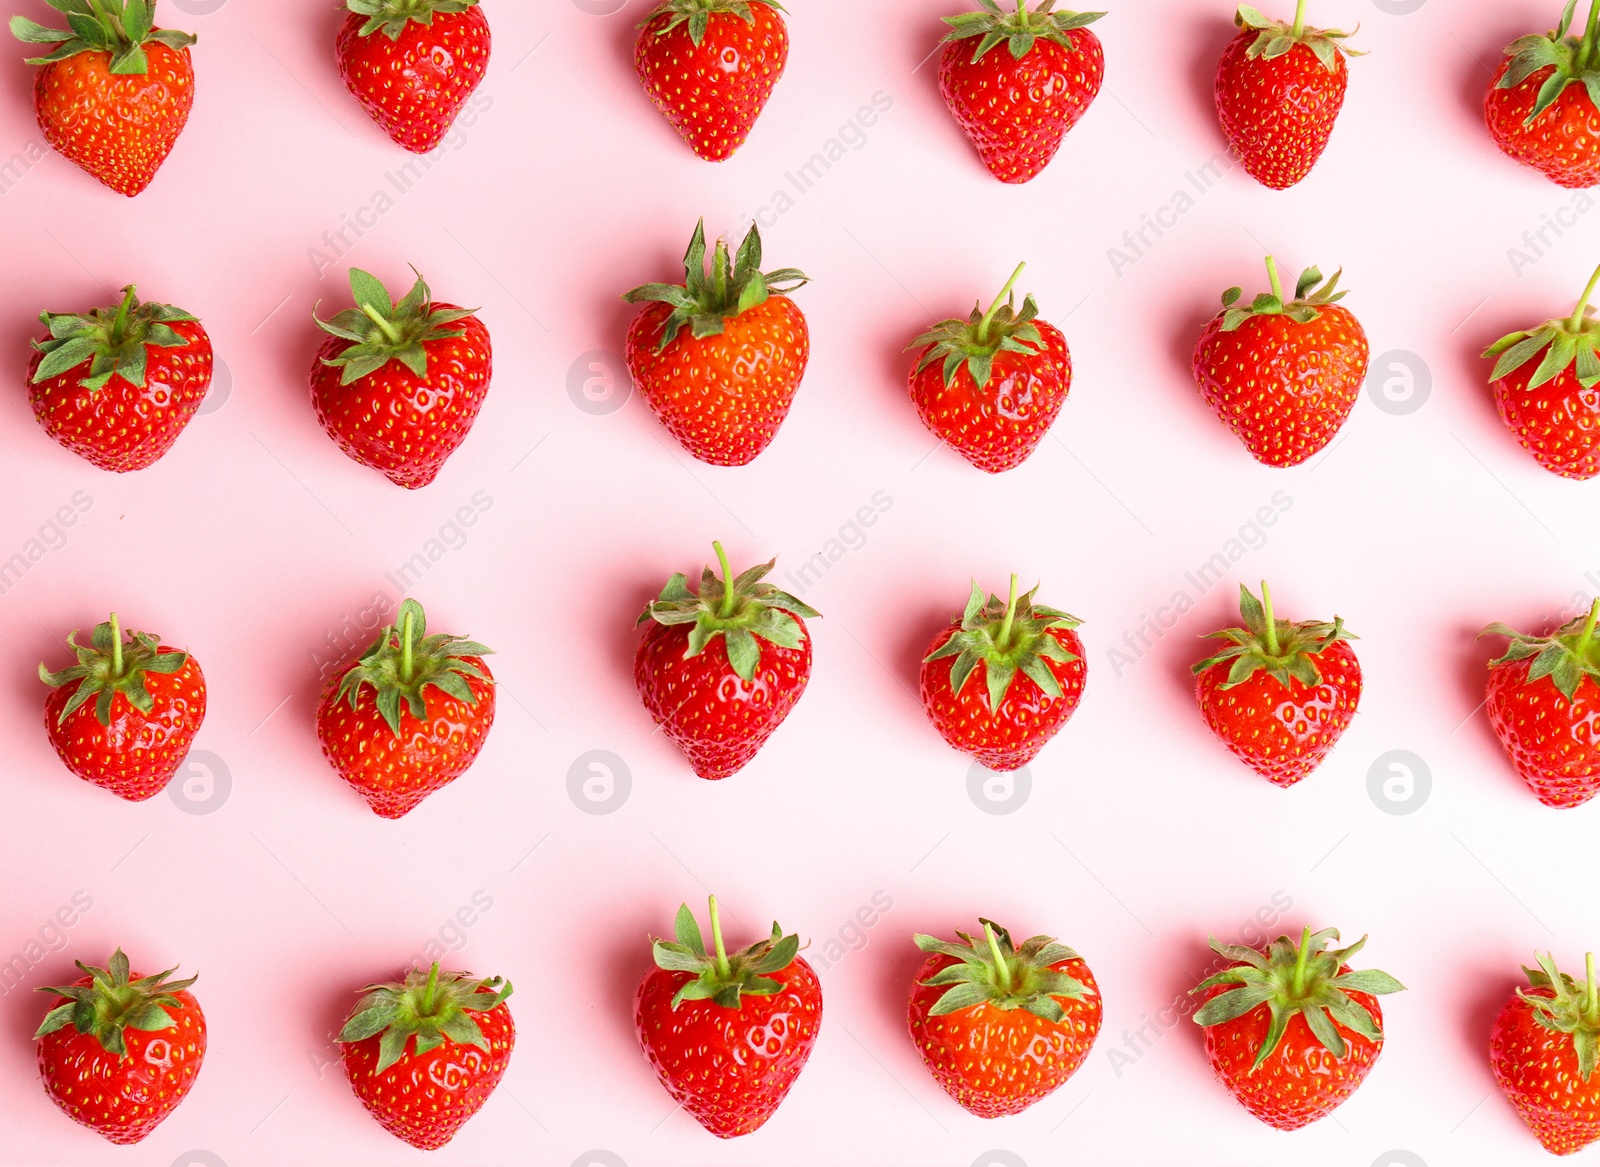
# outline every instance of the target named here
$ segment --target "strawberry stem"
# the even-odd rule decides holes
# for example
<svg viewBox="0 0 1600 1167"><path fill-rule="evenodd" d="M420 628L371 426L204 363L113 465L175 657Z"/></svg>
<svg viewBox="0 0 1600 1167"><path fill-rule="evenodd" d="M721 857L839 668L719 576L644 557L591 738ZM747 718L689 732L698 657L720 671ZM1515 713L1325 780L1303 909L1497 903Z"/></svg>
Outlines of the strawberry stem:
<svg viewBox="0 0 1600 1167"><path fill-rule="evenodd" d="M1585 1016L1591 1023L1600 1022L1600 991L1597 991L1597 985L1595 955L1591 952L1586 954L1586 986L1583 1009Z"/></svg>
<svg viewBox="0 0 1600 1167"><path fill-rule="evenodd" d="M1600 596L1593 601L1582 631L1573 646L1573 652L1580 654L1589 646L1598 621L1600 618Z"/></svg>
<svg viewBox="0 0 1600 1167"><path fill-rule="evenodd" d="M112 680L121 680L123 669L122 638L118 616L113 612L110 616L112 639Z"/></svg>
<svg viewBox="0 0 1600 1167"><path fill-rule="evenodd" d="M719 239L715 246L712 263L712 272L714 295L714 302L719 305L725 304L727 295L727 246L725 240Z"/></svg>
<svg viewBox="0 0 1600 1167"><path fill-rule="evenodd" d="M1600 267L1593 274L1580 299L1574 313L1569 322L1569 327L1575 331L1581 329L1591 300L1600 284ZM1596 0L1594 12L1600 13L1600 0Z"/></svg>
<svg viewBox="0 0 1600 1167"><path fill-rule="evenodd" d="M997 647L1003 652L1009 651L1011 638L1018 599L1018 577L1014 572L1010 578L1008 601L999 635L996 639Z"/></svg>
<svg viewBox="0 0 1600 1167"><path fill-rule="evenodd" d="M713 894L709 899L709 911L717 972L720 977L727 978L732 974L726 951L721 928L719 904L716 898Z"/></svg>
<svg viewBox="0 0 1600 1167"><path fill-rule="evenodd" d="M1580 44L1573 68L1574 73L1582 75L1594 59L1597 40L1597 29L1600 29L1600 0L1596 0L1591 6L1585 31Z"/></svg>
<svg viewBox="0 0 1600 1167"><path fill-rule="evenodd" d="M421 1006L421 1015L431 1017L433 1009L433 999L437 985L440 968L438 962L434 962L431 967L424 990Z"/></svg>
<svg viewBox="0 0 1600 1167"><path fill-rule="evenodd" d="M1294 38L1298 39L1303 35L1306 25L1306 14L1307 0L1297 0L1297 4L1295 18L1291 33Z"/></svg>
<svg viewBox="0 0 1600 1167"><path fill-rule="evenodd" d="M1303 928L1302 938L1297 955L1293 973L1291 992L1297 998L1304 993L1306 973L1309 955L1309 945L1312 933L1309 924Z"/></svg>
<svg viewBox="0 0 1600 1167"><path fill-rule="evenodd" d="M414 614L408 609L403 615L400 631L401 646L400 678L403 683L409 683L413 678L414 665L413 656L413 638Z"/></svg>
<svg viewBox="0 0 1600 1167"><path fill-rule="evenodd" d="M1014 988L1011 968L999 945L992 923L985 922L984 927L986 939L995 963L1000 989L1005 993L1010 993Z"/></svg>
<svg viewBox="0 0 1600 1167"><path fill-rule="evenodd" d="M388 341L392 343L398 343L401 338L400 331L393 323L386 319L380 311L372 305L364 303L360 305L361 311L375 323Z"/></svg>
<svg viewBox="0 0 1600 1167"><path fill-rule="evenodd" d="M1017 23L1022 28L1027 28L1030 22L1025 0L1017 0ZM1596 1L1600 4L1600 0Z"/></svg>
<svg viewBox="0 0 1600 1167"><path fill-rule="evenodd" d="M1267 655L1274 657L1278 655L1279 649L1276 626L1276 622L1270 590L1266 582L1262 580L1262 601L1264 613L1265 631L1265 643Z"/></svg>
<svg viewBox="0 0 1600 1167"><path fill-rule="evenodd" d="M124 297L120 305L112 327L110 342L113 348L120 347L125 339L127 322L134 302L136 298L136 285L129 285L124 290Z"/></svg>
<svg viewBox="0 0 1600 1167"><path fill-rule="evenodd" d="M1014 288L1026 266L1025 262L1018 265L1010 279L992 303L980 322L977 338L980 344L988 344L989 332L993 320L1002 304L1009 300ZM1020 7L1023 0L1019 0Z"/></svg>
<svg viewBox="0 0 1600 1167"><path fill-rule="evenodd" d="M719 608L718 615L725 619L730 618L734 613L734 590L732 585L733 577L730 565L724 549L719 541L714 541L714 550L719 562L723 578L724 593Z"/></svg>
<svg viewBox="0 0 1600 1167"><path fill-rule="evenodd" d="M1267 256L1266 262L1272 293L1279 300L1280 304L1284 303L1281 280L1274 256Z"/></svg>

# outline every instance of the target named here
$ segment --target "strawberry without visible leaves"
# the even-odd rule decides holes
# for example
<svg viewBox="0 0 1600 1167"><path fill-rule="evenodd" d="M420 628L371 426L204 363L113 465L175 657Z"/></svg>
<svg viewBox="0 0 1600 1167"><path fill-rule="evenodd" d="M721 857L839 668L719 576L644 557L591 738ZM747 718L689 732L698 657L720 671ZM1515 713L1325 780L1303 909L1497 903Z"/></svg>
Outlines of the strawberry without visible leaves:
<svg viewBox="0 0 1600 1167"><path fill-rule="evenodd" d="M343 452L356 461L379 471L400 486L413 490L432 483L451 454L464 442L486 398L492 373L492 349L488 332L473 311L431 301L431 291L420 275L406 297L396 304L382 283L368 273L352 267L349 278L356 307L316 324L331 337L319 351L309 379L318 420Z"/></svg>
<svg viewBox="0 0 1600 1167"><path fill-rule="evenodd" d="M197 662L189 653L160 644L157 637L144 633L130 633L125 640L116 614L95 628L89 647L75 644L76 631L66 639L79 663L56 673L39 664L39 678L54 689L45 704L45 723L51 742L65 765L78 777L132 802L147 801L165 788L183 762L206 714L207 694L205 680Z"/></svg>
<svg viewBox="0 0 1600 1167"><path fill-rule="evenodd" d="M635 996L634 1014L636 1029L644 1054L669 1094L712 1134L725 1139L750 1134L765 1124L788 1094L809 1057L818 1035L822 1013L821 986L809 964L798 955L799 939L774 923L771 936L730 955L724 948L718 902L710 898L713 949L708 954L700 929L687 905L680 906L675 923L675 942L655 940L652 949L655 967L642 981Z"/></svg>
<svg viewBox="0 0 1600 1167"><path fill-rule="evenodd" d="M1086 679L1084 648L1075 630L1081 622L1066 613L1034 603L1035 590L1019 596L1017 576L1012 575L1008 600L985 595L974 581L963 616L936 636L921 666L920 691L930 721L950 746L971 756L992 771L1007 772L1026 766L1069 720L1081 700Z"/></svg>
<svg viewBox="0 0 1600 1167"><path fill-rule="evenodd" d="M746 140L784 70L790 47L782 6L774 0L663 0L640 25L634 53L637 75L656 106L700 158L714 162L730 158Z"/></svg>
<svg viewBox="0 0 1600 1167"><path fill-rule="evenodd" d="M692 456L715 466L747 465L771 443L790 409L810 358L809 332L804 315L787 295L809 281L796 269L761 272L762 245L758 228L753 226L733 258L722 239L716 243L708 274L703 220L698 224L685 257L685 284L645 284L624 295L627 302L644 305L628 329L625 359L641 394L662 423Z"/></svg>
<svg viewBox="0 0 1600 1167"><path fill-rule="evenodd" d="M1024 267L1020 266L986 313L976 304L969 318L943 320L911 343L920 355L910 374L910 393L925 426L978 468L994 474L1015 468L1033 453L1061 411L1071 386L1072 364L1066 341L1058 329L1037 317L1038 307L1030 294L1018 313L1011 295Z"/></svg>
<svg viewBox="0 0 1600 1167"><path fill-rule="evenodd" d="M1578 189L1600 185L1600 2L1592 5L1583 36L1568 36L1578 0L1567 0L1558 27L1548 34L1524 36L1507 47L1484 101L1485 121L1494 140L1507 157L1539 171L1563 187Z"/></svg>
<svg viewBox="0 0 1600 1167"><path fill-rule="evenodd" d="M1299 465L1326 447L1338 433L1354 406L1367 374L1370 351L1365 333L1354 316L1337 303L1347 293L1337 290L1341 272L1323 284L1320 271L1313 266L1300 276L1293 300L1285 301L1275 261L1267 257L1271 291L1259 295L1248 307L1236 307L1243 291L1235 286L1222 296L1223 310L1204 329L1193 356L1193 374L1206 402L1260 463L1278 468Z"/></svg>
<svg viewBox="0 0 1600 1167"><path fill-rule="evenodd" d="M70 986L39 989L57 998L36 1033L39 1070L48 1095L66 1114L119 1146L142 1141L175 1110L192 1088L206 1052L206 1024L197 1000L187 991L196 979L168 980L174 969L147 978L131 972L128 960L119 947L104 969L76 962L84 976Z"/></svg>
<svg viewBox="0 0 1600 1167"><path fill-rule="evenodd" d="M939 81L942 95L992 175L1007 183L1025 183L1038 175L1056 155L1066 133L1077 123L1097 96L1104 79L1105 64L1102 43L1087 26L1106 15L1102 12L1053 11L1056 0L1045 0L1030 12L1026 0L1018 0L1015 12L1005 12L995 0L978 0L983 10L942 18L951 26L941 58Z"/></svg>
<svg viewBox="0 0 1600 1167"><path fill-rule="evenodd" d="M1527 989L1519 988L1498 1016L1490 1038L1491 1063L1498 1086L1547 1151L1559 1155L1571 1154L1600 1139L1600 1078L1595 1077L1597 1047L1600 1043L1600 989L1597 985L1594 954L1586 957L1586 981L1581 986L1559 971L1551 955L1539 957L1540 969L1523 969L1530 983Z"/></svg>
<svg viewBox="0 0 1600 1167"><path fill-rule="evenodd" d="M463 774L481 750L495 716L495 690L492 676L482 657L492 653L486 646L448 634L426 635L426 617L420 604L408 598L400 605L395 625L384 628L361 656L331 678L322 693L316 713L317 732L325 756L337 772L382 818L399 818Z"/></svg>
<svg viewBox="0 0 1600 1167"><path fill-rule="evenodd" d="M11 19L11 32L24 43L54 45L48 54L27 61L40 67L35 80L34 106L40 127L53 148L111 189L131 197L146 189L171 151L187 121L194 99L194 78L189 49L197 38L189 34L153 27L155 0L46 0L52 7L66 15L70 30L49 29L20 16Z"/></svg>
<svg viewBox="0 0 1600 1167"><path fill-rule="evenodd" d="M1361 671L1341 619L1292 623L1274 617L1270 590L1263 582L1261 601L1241 585L1240 611L1244 626L1222 630L1209 635L1231 642L1223 651L1195 665L1197 701L1208 727L1236 757L1277 786L1289 788L1318 766L1354 718L1362 690Z"/></svg>
<svg viewBox="0 0 1600 1167"><path fill-rule="evenodd" d="M1345 55L1360 55L1342 44L1348 33L1305 26L1306 0L1298 0L1293 24L1269 19L1253 7L1240 6L1235 19L1241 30L1222 55L1215 83L1215 102L1221 125L1232 151L1252 177L1269 188L1283 190L1305 179L1325 151L1344 100L1348 76Z"/></svg>
<svg viewBox="0 0 1600 1167"><path fill-rule="evenodd" d="M927 1068L956 1102L978 1117L989 1118L1018 1114L1065 1084L1087 1057L1101 1026L1103 1006L1095 979L1081 956L1047 936L1035 936L1017 948L1006 930L983 919L983 934L975 938L958 932L961 944L917 934L915 944L930 956L917 975L908 1010L909 1031Z"/></svg>
<svg viewBox="0 0 1600 1167"><path fill-rule="evenodd" d="M448 132L460 110L484 77L491 52L491 30L478 0L346 0L349 11L337 36L336 53L342 79L365 111L398 145L422 155L436 148Z"/></svg>
<svg viewBox="0 0 1600 1167"><path fill-rule="evenodd" d="M1383 1044L1382 1013L1376 996L1403 991L1404 985L1379 970L1352 971L1346 962L1366 944L1366 938L1345 948L1329 952L1327 945L1340 939L1336 929L1313 933L1307 926L1298 944L1285 935L1276 939L1263 951L1211 941L1212 950L1234 964L1191 990L1205 995L1205 1003L1193 1016L1205 1030L1205 1050L1217 1079L1257 1118L1278 1130L1295 1130L1328 1115L1354 1093L1374 1065Z"/></svg>
<svg viewBox="0 0 1600 1167"><path fill-rule="evenodd" d="M195 317L171 305L139 302L134 285L129 285L119 305L82 314L44 312L40 318L50 335L33 343L29 393L35 416L48 434L67 449L105 470L123 472L144 469L164 456L196 414L210 386L215 362L210 338Z"/></svg>
<svg viewBox="0 0 1600 1167"><path fill-rule="evenodd" d="M817 618L819 613L764 580L775 563L756 566L734 578L720 542L714 547L723 576L706 566L697 593L690 591L685 575L675 573L636 623L647 628L636 649L635 681L642 700L657 725L683 751L700 778L724 779L746 766L797 703L810 680L812 643L803 618Z"/></svg>
<svg viewBox="0 0 1600 1167"><path fill-rule="evenodd" d="M483 1106L506 1072L515 1041L515 1027L506 1003L513 986L499 978L482 979L463 972L441 972L437 962L427 971L411 969L403 981L370 985L339 1034L346 1074L358 1099L388 1132L414 1147L430 1151L445 1145Z"/></svg>

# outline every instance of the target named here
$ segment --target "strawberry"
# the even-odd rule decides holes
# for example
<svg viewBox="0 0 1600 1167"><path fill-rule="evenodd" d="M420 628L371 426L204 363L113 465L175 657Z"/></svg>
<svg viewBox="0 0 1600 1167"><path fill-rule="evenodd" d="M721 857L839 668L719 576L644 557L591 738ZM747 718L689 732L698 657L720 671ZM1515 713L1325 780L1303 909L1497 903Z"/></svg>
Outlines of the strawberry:
<svg viewBox="0 0 1600 1167"><path fill-rule="evenodd" d="M1014 771L1028 764L1071 718L1081 699L1086 679L1084 648L1075 630L1081 622L1066 613L1034 603L1035 590L1019 596L1017 576L1012 575L1008 600L992 595L987 600L975 581L962 616L935 637L921 665L920 692L930 721L948 744L994 771Z"/></svg>
<svg viewBox="0 0 1600 1167"><path fill-rule="evenodd" d="M500 1082L508 1066L515 1040L515 1026L505 1002L514 990L499 978L482 979L465 972L441 972L437 962L427 972L413 967L402 981L369 985L338 1035L347 1076L357 1098L387 1131L413 1147L430 1151L444 1146L481 1109Z"/></svg>
<svg viewBox="0 0 1600 1167"><path fill-rule="evenodd" d="M713 781L729 777L747 765L798 702L810 678L813 646L803 618L820 616L818 612L764 580L776 561L749 569L734 578L721 543L714 543L722 577L706 566L697 593L691 591L683 573L674 574L636 622L647 628L635 652L635 681L642 700L655 722L684 753L699 776Z"/></svg>
<svg viewBox="0 0 1600 1167"><path fill-rule="evenodd" d="M710 897L713 950L709 955L693 913L683 904L675 920L675 941L655 940L651 948L655 966L641 982L634 1000L635 1026L644 1054L670 1096L715 1136L726 1139L752 1133L767 1122L790 1091L808 1059L818 1035L822 1013L821 985L809 964L798 955L799 939L774 923L771 936L730 955L725 949L717 899Z"/></svg>
<svg viewBox="0 0 1600 1167"><path fill-rule="evenodd" d="M1508 652L1491 664L1485 704L1491 724L1517 773L1545 805L1562 809L1580 806L1600 794L1600 741L1593 730L1600 713L1600 639L1595 636L1600 603L1597 598L1586 615L1575 618L1552 635L1540 637L1522 633L1500 623L1489 625L1482 634L1510 637Z"/></svg>
<svg viewBox="0 0 1600 1167"><path fill-rule="evenodd" d="M323 689L316 713L316 727L324 755L337 772L383 818L398 819L413 810L422 800L462 776L480 752L495 716L495 690L492 675L482 657L493 651L480 644L448 634L426 635L426 617L420 604L410 598L401 603L394 625L386 627L359 657L334 674Z"/></svg>
<svg viewBox="0 0 1600 1167"><path fill-rule="evenodd" d="M1552 955L1541 956L1538 970L1524 968L1530 987L1517 989L1498 1016L1490 1037L1490 1057L1497 1085L1546 1150L1558 1155L1571 1154L1600 1139L1600 1078L1595 1077L1597 1044L1600 1040L1600 989L1597 985L1594 954L1586 957L1586 982L1581 986L1559 971Z"/></svg>
<svg viewBox="0 0 1600 1167"><path fill-rule="evenodd" d="M49 335L32 343L35 353L30 365L30 399L37 419L51 438L103 470L122 472L145 469L166 454L197 412L212 382L214 359L210 338L195 317L171 305L139 302L134 285L127 286L120 305L83 314L44 312L40 318Z"/></svg>
<svg viewBox="0 0 1600 1167"><path fill-rule="evenodd" d="M1320 764L1353 719L1362 691L1361 671L1342 620L1292 623L1274 617L1270 590L1263 581L1261 601L1240 585L1240 613L1245 627L1223 629L1209 636L1231 642L1224 650L1194 665L1196 699L1209 729L1236 757L1275 785L1286 788L1298 783Z"/></svg>
<svg viewBox="0 0 1600 1167"><path fill-rule="evenodd" d="M134 803L147 800L164 790L185 758L206 714L207 689L199 664L189 653L161 644L154 635L135 631L124 638L115 612L108 622L95 626L90 646L78 646L73 632L67 639L79 662L54 674L41 663L38 676L53 689L45 705L45 722L49 737L63 763L78 777Z"/></svg>
<svg viewBox="0 0 1600 1167"><path fill-rule="evenodd" d="M790 40L778 0L662 0L640 25L635 47L635 68L643 86L660 112L700 158L710 161L726 161L745 143L786 66Z"/></svg>
<svg viewBox="0 0 1600 1167"><path fill-rule="evenodd" d="M25 43L55 46L45 55L26 62L40 68L35 78L34 105L39 126L52 147L103 184L131 198L146 189L172 150L187 121L193 104L195 82L189 49L197 39L191 34L153 27L154 0L47 0L51 7L66 15L71 30L49 29L18 15L10 23L12 34Z"/></svg>
<svg viewBox="0 0 1600 1167"><path fill-rule="evenodd" d="M709 276L706 272L704 222L699 222L685 257L685 284L645 284L624 295L627 302L644 305L628 328L625 359L638 389L659 419L692 456L715 466L747 465L770 444L790 409L809 360L809 333L804 315L787 295L809 281L796 268L761 273L762 246L758 227L753 226L733 259L723 239L715 244Z"/></svg>
<svg viewBox="0 0 1600 1167"><path fill-rule="evenodd" d="M194 1085L206 1052L207 1026L198 1002L188 990L196 979L169 980L173 969L149 977L131 973L128 959L119 947L104 969L76 962L84 976L69 986L39 989L56 999L36 1033L39 1070L47 1093L67 1115L119 1146L139 1143L172 1114Z"/></svg>
<svg viewBox="0 0 1600 1167"><path fill-rule="evenodd" d="M1223 310L1204 329L1193 356L1193 374L1206 402L1260 463L1283 468L1303 463L1330 443L1354 407L1367 373L1370 346L1357 318L1337 303L1347 293L1336 290L1341 273L1324 283L1316 266L1302 273L1292 301L1285 302L1274 258L1267 257L1271 291L1260 295L1246 308L1235 306L1243 291L1235 286L1222 295Z"/></svg>
<svg viewBox="0 0 1600 1167"><path fill-rule="evenodd" d="M432 301L430 289L420 275L404 299L396 305L382 283L368 273L352 267L349 278L356 307L316 324L331 336L320 348L309 379L318 420L346 455L410 490L429 485L469 432L488 392L492 371L490 334L472 310Z"/></svg>
<svg viewBox="0 0 1600 1167"><path fill-rule="evenodd" d="M1037 319L1038 306L1029 294L1018 313L1011 293L1024 268L1020 266L986 313L976 305L968 319L942 320L910 345L920 353L910 375L910 393L926 427L982 471L998 473L1017 467L1033 453L1064 406L1072 380L1071 357L1064 336L1050 323Z"/></svg>
<svg viewBox="0 0 1600 1167"><path fill-rule="evenodd" d="M1015 947L1007 930L982 919L983 933L977 939L959 931L960 944L918 934L914 943L930 956L916 976L908 1010L909 1031L928 1070L957 1103L981 1119L1018 1114L1063 1086L1085 1061L1102 1025L1102 1000L1092 973L1078 954L1047 936L1036 936Z"/></svg>
<svg viewBox="0 0 1600 1167"><path fill-rule="evenodd" d="M1593 4L1583 36L1568 36L1578 0L1567 0L1557 28L1548 34L1523 36L1507 47L1484 100L1484 113L1489 132L1500 149L1509 157L1540 172L1563 187L1578 189L1600 185L1600 3Z"/></svg>
<svg viewBox="0 0 1600 1167"><path fill-rule="evenodd" d="M1600 322L1596 322L1589 302L1600 282L1600 273L1597 269L1571 317L1552 319L1534 330L1514 332L1489 347L1482 355L1496 359L1491 384L1501 419L1541 466L1563 477L1585 480L1600 474L1600 364Z"/></svg>
<svg viewBox="0 0 1600 1167"><path fill-rule="evenodd" d="M1267 187L1281 191L1306 179L1326 148L1345 98L1348 76L1345 55L1361 55L1341 43L1350 33L1312 28L1305 24L1306 0L1298 0L1293 24L1268 19L1252 6L1240 5L1235 18L1240 29L1220 59L1215 84L1215 101L1220 123L1232 151L1252 177Z"/></svg>
<svg viewBox="0 0 1600 1167"><path fill-rule="evenodd" d="M364 110L397 144L418 155L437 149L469 97L484 78L491 51L491 30L478 0L346 0L347 13L336 38L336 54L341 78Z"/></svg>
<svg viewBox="0 0 1600 1167"><path fill-rule="evenodd" d="M1331 952L1326 945L1340 939L1335 928L1313 933L1306 927L1298 944L1282 935L1262 950L1210 941L1213 950L1232 965L1200 983L1192 992L1205 995L1205 1004L1193 1014L1195 1022L1205 1028L1205 1052L1218 1079L1256 1118L1281 1131L1295 1130L1328 1115L1351 1096L1372 1069L1383 1044L1382 1013L1376 996L1402 991L1405 987L1386 973L1375 970L1352 971L1346 961L1364 947L1367 939Z"/></svg>
<svg viewBox="0 0 1600 1167"><path fill-rule="evenodd" d="M1030 12L1026 0L1017 0L1016 12L1005 12L995 0L978 0L982 10L943 18L950 27L941 57L939 79L941 94L987 168L1000 181L1019 185L1036 177L1055 157L1067 132L1080 120L1100 91L1105 71L1103 44L1087 26L1106 14L1053 11L1056 0L1043 0ZM1004 43L1006 52L993 51Z"/></svg>

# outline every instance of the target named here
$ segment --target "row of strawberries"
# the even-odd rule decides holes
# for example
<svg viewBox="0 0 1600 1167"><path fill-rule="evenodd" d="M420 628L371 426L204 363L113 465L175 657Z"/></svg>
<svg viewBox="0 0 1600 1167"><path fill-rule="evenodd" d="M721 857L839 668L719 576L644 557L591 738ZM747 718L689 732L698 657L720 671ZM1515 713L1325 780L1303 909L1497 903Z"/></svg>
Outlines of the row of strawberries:
<svg viewBox="0 0 1600 1167"><path fill-rule="evenodd" d="M768 1121L796 1082L819 1036L823 1007L820 979L801 953L800 939L774 923L771 935L732 953L725 947L717 899L710 898L710 946L686 904L677 913L673 939L653 941L653 965L634 995L634 1025L645 1056L671 1097L714 1135L727 1139L752 1133ZM1181 1011L1205 1029L1204 1047L1216 1077L1252 1115L1280 1130L1295 1130L1326 1116L1350 1097L1371 1071L1385 1041L1378 997L1405 989L1392 975L1348 965L1367 939L1340 948L1338 930L1305 928L1300 937L1281 936L1260 949L1210 940L1218 959ZM981 933L913 937L927 958L912 982L907 1017L910 1036L932 1077L961 1107L984 1119L1018 1114L1060 1089L1086 1060L1102 1026L1103 1000L1094 975L1079 953L1042 934L1017 945L1005 928L983 919ZM338 1034L346 1075L357 1097L386 1130L418 1149L443 1147L486 1102L507 1070L515 1042L508 981L439 969L411 968L400 981L368 985ZM70 986L42 988L54 1001L36 1034L42 1081L62 1111L117 1144L137 1144L173 1112L194 1084L207 1048L206 1022L188 979L136 975L120 948L104 968L78 964L84 975ZM1492 1068L1501 1089L1546 1149L1567 1155L1600 1138L1600 1078L1595 1075L1600 999L1592 953L1582 983L1564 975L1547 954L1502 1008L1489 1039Z"/></svg>

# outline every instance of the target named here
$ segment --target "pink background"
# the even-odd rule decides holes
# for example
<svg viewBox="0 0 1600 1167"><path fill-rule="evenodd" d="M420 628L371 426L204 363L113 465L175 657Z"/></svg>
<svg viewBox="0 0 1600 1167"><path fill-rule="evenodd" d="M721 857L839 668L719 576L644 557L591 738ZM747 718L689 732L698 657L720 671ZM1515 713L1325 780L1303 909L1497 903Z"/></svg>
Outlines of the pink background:
<svg viewBox="0 0 1600 1167"><path fill-rule="evenodd" d="M337 454L307 405L313 305L346 306L341 263L320 277L310 253L409 162L347 98L331 61L338 14L326 0L166 0L162 23L197 31L198 106L151 191L124 202L51 153L0 178L0 358L17 387L0 410L0 555L51 545L0 598L0 730L9 744L0 956L55 942L0 1003L0 1160L12 1164L393 1164L413 1157L354 1102L328 1039L362 985L439 940L452 963L513 978L520 1045L504 1085L438 1164L1156 1164L1502 1164L1542 1155L1494 1089L1484 1054L1490 1020L1537 948L1575 970L1598 937L1588 874L1598 808L1544 810L1510 773L1480 711L1489 620L1538 626L1585 600L1600 562L1592 490L1541 471L1499 426L1476 352L1503 332L1567 311L1600 252L1600 214L1495 152L1476 110L1501 45L1554 23L1558 0L1385 13L1369 0L1320 0L1316 22L1362 29L1349 104L1313 179L1278 195L1231 171L1120 273L1107 255L1220 151L1208 80L1230 29L1225 1L1122 0L1098 27L1110 58L1105 91L1042 179L1015 190L984 173L940 101L930 61L946 0L793 3L791 64L751 142L720 167L695 160L649 105L631 74L632 26L649 5L487 0L496 50L472 123L345 256L401 289L414 262L442 298L481 307L497 344L497 375L479 426L433 487L411 495ZM845 155L765 230L769 265L804 267L815 357L791 420L754 467L715 471L684 457L637 399L610 413L581 410L567 388L620 349L631 285L673 277L695 218L733 233L841 132ZM725 1146L673 1108L637 1051L629 1008L651 934L716 890L742 943L777 918L811 939L826 989L826 1022L810 1068L766 1130ZM1207 965L1206 932L1240 940L1259 913L1277 930L1336 924L1412 990L1387 1002L1388 1049L1367 1085L1334 1119L1285 1137L1251 1120L1209 1077L1197 1030L1171 1008ZM718 786L699 782L638 706L631 678L634 615L673 570L698 571L718 537L742 565L777 554L782 575L838 539L852 545L813 587L816 676L792 718L748 771ZM398 824L377 820L324 765L310 722L327 643L393 587L384 573L437 550L415 591L436 625L497 647L500 718L472 774ZM1082 1072L1022 1118L986 1124L959 1111L924 1073L903 1028L914 932L971 926L980 913L1073 943L1105 986L1106 1030ZM1260 290L1267 249L1288 269L1341 266L1376 353L1405 350L1431 370L1432 397L1402 417L1363 397L1337 447L1296 471L1258 468L1207 412L1188 377L1192 340L1230 283ZM967 765L926 726L914 688L919 655L977 576L996 589L1012 569L1083 620L1091 673L1083 711L1032 768L1032 797L1012 815L983 814L967 794ZM97 473L44 438L21 388L36 313L105 304L127 282L202 315L232 382L157 468L124 478ZM30 1037L45 1002L32 992L120 943L141 967L198 970L213 1046L191 1099L135 1153L115 1150L61 1116L38 1088ZM207 801L202 767L185 779L208 814L186 814L167 796L134 807L68 778L46 744L35 666L112 609L198 654L213 704L197 745L229 771L232 794ZM1361 713L1323 770L1291 793L1256 780L1206 737L1186 680L1202 634L1232 619L1236 583L1267 577L1288 617L1347 617L1368 679ZM1078 380L1053 437L1023 469L993 480L933 444L905 398L903 346L924 326L993 294L1019 259L1046 315L1068 333ZM1394 748L1426 760L1433 795L1414 815L1385 814L1368 792L1368 768ZM614 814L586 814L568 792L568 768L593 749L624 759L632 795ZM0 158L39 156L21 48L0 73ZM1220 586L1195 588L1184 573L1233 546L1241 557ZM1568 225L1520 265L1507 252L1559 213ZM1132 661L1110 656L1148 617L1167 624ZM93 902L61 937L49 924L79 892ZM844 130L876 96L890 107L871 127Z"/></svg>

